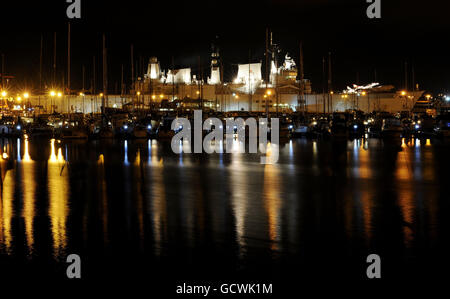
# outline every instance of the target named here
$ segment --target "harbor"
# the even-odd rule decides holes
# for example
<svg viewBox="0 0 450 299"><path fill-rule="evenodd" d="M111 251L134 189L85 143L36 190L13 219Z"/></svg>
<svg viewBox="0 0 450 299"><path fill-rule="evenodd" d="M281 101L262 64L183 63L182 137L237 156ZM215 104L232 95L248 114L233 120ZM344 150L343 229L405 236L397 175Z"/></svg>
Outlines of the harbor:
<svg viewBox="0 0 450 299"><path fill-rule="evenodd" d="M376 1L261 1L253 3L238 1L153 2L132 0L119 4L73 0L57 4L31 2L25 5L7 1L1 5L5 23L0 33L0 255L0 297L19 297L22 292L34 298L48 291L54 297L116 297L123 293L126 298L207 297L327 297L363 298L373 296L409 297L409 292L427 291L427 298L447 286L450 248L448 188L450 160L450 83L448 52L442 38L450 27L444 4L408 5L407 11L401 4Z"/></svg>

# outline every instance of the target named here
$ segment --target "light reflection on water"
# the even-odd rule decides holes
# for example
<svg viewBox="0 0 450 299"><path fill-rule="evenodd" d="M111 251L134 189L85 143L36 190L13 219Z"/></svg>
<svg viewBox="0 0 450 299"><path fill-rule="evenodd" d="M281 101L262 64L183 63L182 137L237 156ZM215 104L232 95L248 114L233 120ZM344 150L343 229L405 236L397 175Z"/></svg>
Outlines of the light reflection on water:
<svg viewBox="0 0 450 299"><path fill-rule="evenodd" d="M16 253L21 239L24 238L29 257L38 254L35 248L52 248L53 258L60 259L72 246L90 249L92 239L100 239L105 249L113 242L126 244L137 251L151 252L155 256L170 255L172 247L195 248L209 243L236 248L236 258L241 260L251 255L254 250L264 248L271 253L301 252L305 242L302 238L305 229L318 239L326 238L328 231L339 231L355 244L362 240L358 247L382 246L386 230L402 232L401 244L407 249L416 245L418 232L425 233L431 238L439 238L439 186L441 177L436 173L438 160L435 144L430 141L403 140L397 145L374 139L342 142L293 140L279 147L280 160L276 165L262 165L257 154L172 154L169 144L155 140L73 143L65 144L53 139L47 143L36 143L23 139L16 142L2 140L1 147L11 160L1 158L2 184L0 207L0 253L5 255ZM48 216L48 226L35 226L36 218ZM23 218L23 229L15 229L17 217ZM345 242L337 244L330 240L328 246L352 246ZM51 245L43 236L50 233ZM425 214L427 221L417 220ZM179 144L187 150L190 144ZM74 244L83 239L85 244ZM38 179L44 173L46 180Z"/></svg>
<svg viewBox="0 0 450 299"><path fill-rule="evenodd" d="M27 138L24 141L25 144L23 157L22 162L17 166L21 171L23 194L24 198L23 203L22 217L24 218L25 226L26 241L29 255L33 255L34 243L34 219L36 215L35 204L36 197L35 193L36 187L36 183L34 169L35 163L31 159L29 155L29 142Z"/></svg>
<svg viewBox="0 0 450 299"><path fill-rule="evenodd" d="M49 211L48 211L51 223L51 229L53 241L54 257L62 257L65 252L67 244L67 232L66 223L69 210L68 204L70 188L68 181L68 172L62 168L66 167L64 158L62 154L62 148L55 145L55 140L51 139L51 154L48 163L48 181Z"/></svg>

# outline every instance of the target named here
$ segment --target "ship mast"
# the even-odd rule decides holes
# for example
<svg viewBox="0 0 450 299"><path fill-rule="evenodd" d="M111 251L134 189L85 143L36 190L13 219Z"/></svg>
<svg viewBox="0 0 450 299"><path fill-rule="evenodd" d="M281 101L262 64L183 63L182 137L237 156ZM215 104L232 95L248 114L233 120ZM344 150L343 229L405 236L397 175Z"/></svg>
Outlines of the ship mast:
<svg viewBox="0 0 450 299"><path fill-rule="evenodd" d="M332 112L332 93L331 95L332 89L332 77L331 58L331 52L329 52L328 55L328 111L329 113Z"/></svg>
<svg viewBox="0 0 450 299"><path fill-rule="evenodd" d="M41 32L40 50L40 57L39 74L39 94L38 99L39 111L39 115L41 111L41 104L40 99L42 91L42 73L43 55L43 35Z"/></svg>
<svg viewBox="0 0 450 299"><path fill-rule="evenodd" d="M269 30L270 29L266 28L266 40L265 59L266 61L265 66L266 92L267 92L269 78L268 67L269 62L267 61L269 60L268 53L268 40ZM265 102L266 117L269 118L268 101L267 96Z"/></svg>
<svg viewBox="0 0 450 299"><path fill-rule="evenodd" d="M325 57L323 57L322 62L322 89L323 107L323 112L325 115L326 111L326 106L325 89Z"/></svg>
<svg viewBox="0 0 450 299"><path fill-rule="evenodd" d="M107 57L107 53L105 43L105 34L103 34L103 45L102 49L103 59L103 87L102 106L102 113L103 117L105 114L105 110L107 103L106 104L107 94L107 60L106 62Z"/></svg>
<svg viewBox="0 0 450 299"><path fill-rule="evenodd" d="M71 65L70 51L71 47L71 29L70 22L68 22L68 43L67 45L68 49L67 56L68 54L67 69L67 74L68 78L67 85L68 92L67 101L68 114L70 115L70 102L71 88L71 84L70 86L71 79L70 75L71 71L70 69Z"/></svg>
<svg viewBox="0 0 450 299"><path fill-rule="evenodd" d="M299 75L299 90L298 105L302 112L305 113L306 111L306 105L304 97L304 76L303 57L303 51L302 44L300 41L300 47L299 66L299 70L300 74Z"/></svg>
<svg viewBox="0 0 450 299"><path fill-rule="evenodd" d="M249 99L249 104L248 109L250 113L252 110L252 98L251 81L251 68L250 70L251 64L251 49L249 49L249 68L248 79L248 83L249 89L248 87Z"/></svg>

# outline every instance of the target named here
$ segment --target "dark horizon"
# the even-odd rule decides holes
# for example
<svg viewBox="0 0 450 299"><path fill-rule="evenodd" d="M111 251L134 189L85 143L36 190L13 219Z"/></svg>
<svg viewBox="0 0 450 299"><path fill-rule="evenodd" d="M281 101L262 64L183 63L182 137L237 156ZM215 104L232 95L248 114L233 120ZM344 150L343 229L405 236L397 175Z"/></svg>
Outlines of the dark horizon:
<svg viewBox="0 0 450 299"><path fill-rule="evenodd" d="M382 18L378 20L366 18L366 0L347 0L336 3L328 0L314 1L249 1L244 3L233 0L222 4L203 1L158 3L147 1L127 1L126 5L101 1L92 2L82 1L82 20L72 20L71 75L71 89L81 89L82 65L86 67L86 89L90 86L92 74L92 56L97 57L97 90L101 90L101 41L103 32L107 37L109 90L113 91L116 83L120 86L121 65L123 64L127 86L130 81L130 45L134 44L134 57L139 65L142 58L145 73L149 57L157 56L163 69L170 68L172 55L176 67L191 67L194 74L198 72L197 57L201 56L205 78L208 74L210 46L218 35L226 80L230 81L238 63L248 63L250 50L252 61L264 61L265 30L268 26L273 32L274 42L281 46L280 61L288 53L298 62L298 46L301 40L304 48L305 77L312 81L313 90L319 92L322 88L322 58L332 51L333 90L341 90L354 82L364 84L377 81L383 84L404 88L406 61L408 65L409 86L412 87L412 69L420 89L435 91L448 91L450 60L447 54L446 35L450 28L450 20L445 16L450 4L432 0L426 3L411 1L382 1ZM51 79L53 48L53 32L57 32L57 77L66 76L67 56L67 22L65 1L52 1L46 2L26 1L18 3L4 3L2 11L6 12L0 47L0 53L5 53L6 65L6 75L15 75L14 86L20 88L29 88L38 86L40 39L42 33L44 40L43 71L46 82Z"/></svg>

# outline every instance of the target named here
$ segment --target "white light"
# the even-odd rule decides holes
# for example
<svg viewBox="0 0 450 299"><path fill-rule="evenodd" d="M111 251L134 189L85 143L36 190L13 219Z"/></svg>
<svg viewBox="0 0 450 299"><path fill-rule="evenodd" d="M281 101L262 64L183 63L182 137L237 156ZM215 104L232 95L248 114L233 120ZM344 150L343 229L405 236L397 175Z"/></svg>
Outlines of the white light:
<svg viewBox="0 0 450 299"><path fill-rule="evenodd" d="M446 101L450 101L450 96L446 96L445 99Z"/></svg>
<svg viewBox="0 0 450 299"><path fill-rule="evenodd" d="M149 128L149 130L153 127L149 124L147 127L148 130Z"/></svg>
<svg viewBox="0 0 450 299"><path fill-rule="evenodd" d="M355 124L353 127L355 129L359 128L357 127L359 126Z"/></svg>
<svg viewBox="0 0 450 299"><path fill-rule="evenodd" d="M419 129L421 127L419 125L415 125L415 129Z"/></svg>
<svg viewBox="0 0 450 299"><path fill-rule="evenodd" d="M18 124L16 128L18 129L16 130L21 130L21 126L19 125Z"/></svg>
<svg viewBox="0 0 450 299"><path fill-rule="evenodd" d="M128 127L129 126L125 125L123 126L126 131L128 128Z"/></svg>

